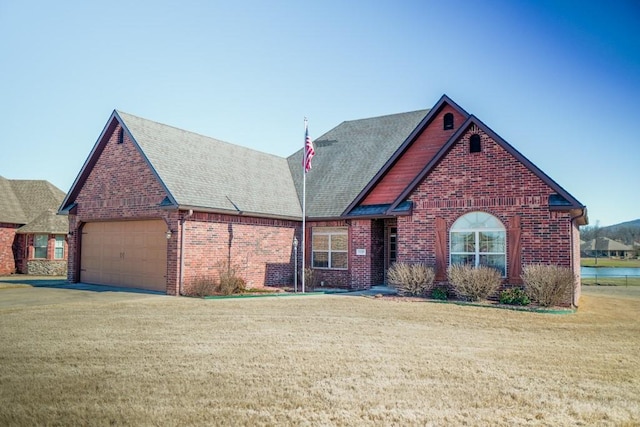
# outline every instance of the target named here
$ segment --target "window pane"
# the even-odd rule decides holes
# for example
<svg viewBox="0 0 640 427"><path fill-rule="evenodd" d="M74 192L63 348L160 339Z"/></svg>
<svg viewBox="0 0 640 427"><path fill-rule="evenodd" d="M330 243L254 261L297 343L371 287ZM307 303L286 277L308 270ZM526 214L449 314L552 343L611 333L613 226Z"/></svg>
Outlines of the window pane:
<svg viewBox="0 0 640 427"><path fill-rule="evenodd" d="M64 257L64 248L59 248L57 247L56 246L54 255L55 259L63 259Z"/></svg>
<svg viewBox="0 0 640 427"><path fill-rule="evenodd" d="M328 252L313 252L313 264L312 262L313 267L320 268L325 268L329 267L328 262Z"/></svg>
<svg viewBox="0 0 640 427"><path fill-rule="evenodd" d="M42 248L36 247L34 251L34 258L46 258L47 256L47 249L46 247Z"/></svg>
<svg viewBox="0 0 640 427"><path fill-rule="evenodd" d="M504 232L479 232L480 248L480 252L505 252L505 237Z"/></svg>
<svg viewBox="0 0 640 427"><path fill-rule="evenodd" d="M332 263L331 267L334 268L344 268L346 269L348 265L348 260L347 262L348 257L346 252L333 252L332 255Z"/></svg>
<svg viewBox="0 0 640 427"><path fill-rule="evenodd" d="M467 229L504 229L504 227L500 221L496 217L484 212L471 212L459 218L451 227L452 230Z"/></svg>
<svg viewBox="0 0 640 427"><path fill-rule="evenodd" d="M475 232L451 232L451 253L462 252L475 252Z"/></svg>
<svg viewBox="0 0 640 427"><path fill-rule="evenodd" d="M506 274L505 261L505 255L480 255L479 261L480 265L491 267L496 269L500 271L503 278Z"/></svg>
<svg viewBox="0 0 640 427"><path fill-rule="evenodd" d="M329 236L327 235L318 235L314 234L313 237L313 250L322 250L327 251L329 248Z"/></svg>
<svg viewBox="0 0 640 427"><path fill-rule="evenodd" d="M47 258L47 251L48 235L34 235L34 258Z"/></svg>
<svg viewBox="0 0 640 427"><path fill-rule="evenodd" d="M452 254L451 257L451 264L454 265L458 265L458 264L475 266L475 255L462 255Z"/></svg>
<svg viewBox="0 0 640 427"><path fill-rule="evenodd" d="M47 246L48 236L46 235L35 235L34 240L34 246L39 247L45 247Z"/></svg>
<svg viewBox="0 0 640 427"><path fill-rule="evenodd" d="M335 234L331 236L331 249L333 250L346 251L347 249L347 235L345 235Z"/></svg>

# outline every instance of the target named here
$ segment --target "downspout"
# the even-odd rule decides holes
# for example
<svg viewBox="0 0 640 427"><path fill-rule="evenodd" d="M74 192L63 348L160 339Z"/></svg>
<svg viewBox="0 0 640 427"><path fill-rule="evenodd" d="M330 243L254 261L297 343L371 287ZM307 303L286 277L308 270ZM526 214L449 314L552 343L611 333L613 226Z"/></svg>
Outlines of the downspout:
<svg viewBox="0 0 640 427"><path fill-rule="evenodd" d="M186 219L193 215L193 210L190 209L187 214L182 217L180 221L180 262L179 285L179 295L182 296L184 295L183 289L184 273L184 262L185 232L185 225Z"/></svg>
<svg viewBox="0 0 640 427"><path fill-rule="evenodd" d="M571 229L570 232L571 240L570 245L571 243L572 263L572 269L575 268L575 262L576 262L574 254L574 239L573 228L575 220L581 217L585 217L585 209L584 207L580 209L580 214L570 218L570 225ZM577 308L577 302L575 299L575 291L576 287L574 283L571 294L572 298L572 306Z"/></svg>

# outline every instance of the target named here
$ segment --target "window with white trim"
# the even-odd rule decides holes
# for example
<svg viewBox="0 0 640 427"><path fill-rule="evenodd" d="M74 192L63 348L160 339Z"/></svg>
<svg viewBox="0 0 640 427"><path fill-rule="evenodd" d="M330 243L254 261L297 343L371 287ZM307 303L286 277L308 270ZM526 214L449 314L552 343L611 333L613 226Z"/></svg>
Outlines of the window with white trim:
<svg viewBox="0 0 640 427"><path fill-rule="evenodd" d="M504 278L506 274L506 233L505 228L501 221L494 216L484 212L472 212L459 217L450 229L450 265L465 264L476 266L486 266L494 268L500 271Z"/></svg>
<svg viewBox="0 0 640 427"><path fill-rule="evenodd" d="M54 257L56 259L64 259L64 250L65 236L63 235L57 235L55 236Z"/></svg>
<svg viewBox="0 0 640 427"><path fill-rule="evenodd" d="M48 235L44 234L35 234L34 237L34 258L41 259L46 259L47 255Z"/></svg>
<svg viewBox="0 0 640 427"><path fill-rule="evenodd" d="M348 231L346 227L314 227L312 230L312 268L341 269L348 269Z"/></svg>

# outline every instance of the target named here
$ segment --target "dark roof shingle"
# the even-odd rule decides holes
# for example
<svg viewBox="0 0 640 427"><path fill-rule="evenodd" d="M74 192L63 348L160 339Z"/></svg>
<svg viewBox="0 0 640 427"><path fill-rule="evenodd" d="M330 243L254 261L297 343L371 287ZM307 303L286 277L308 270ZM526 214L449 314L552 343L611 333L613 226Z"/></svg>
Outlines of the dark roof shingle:
<svg viewBox="0 0 640 427"><path fill-rule="evenodd" d="M309 218L332 217L340 217L350 203L354 200L427 114L429 110L417 111L344 122L328 132L314 140L315 155L312 161L312 168L306 179L306 213ZM288 158L290 170L295 182L300 200L302 199L302 149Z"/></svg>
<svg viewBox="0 0 640 427"><path fill-rule="evenodd" d="M0 177L0 222L19 224L28 224L45 211L52 209L57 209L65 197L65 193L47 181L43 180L10 180Z"/></svg>
<svg viewBox="0 0 640 427"><path fill-rule="evenodd" d="M263 215L297 218L302 214L286 159L284 158L228 143L117 111L124 124L177 204L183 207L218 209Z"/></svg>

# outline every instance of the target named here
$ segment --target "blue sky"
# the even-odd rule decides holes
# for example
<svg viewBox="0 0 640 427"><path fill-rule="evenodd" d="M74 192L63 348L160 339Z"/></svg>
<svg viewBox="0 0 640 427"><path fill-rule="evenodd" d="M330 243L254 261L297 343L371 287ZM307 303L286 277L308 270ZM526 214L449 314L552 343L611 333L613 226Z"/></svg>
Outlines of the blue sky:
<svg viewBox="0 0 640 427"><path fill-rule="evenodd" d="M345 121L432 107L444 93L488 125L588 207L590 221L603 226L640 218L640 197L638 173L640 166L640 139L635 127L640 125L640 5L633 0L608 2L550 1L521 2L496 0L478 1L242 1L61 1L1 0L0 5L0 45L3 66L0 81L0 117L2 150L0 175L10 179L46 179L67 192L114 108L121 111L285 157L303 146L303 117L308 117L311 136L316 137Z"/></svg>

